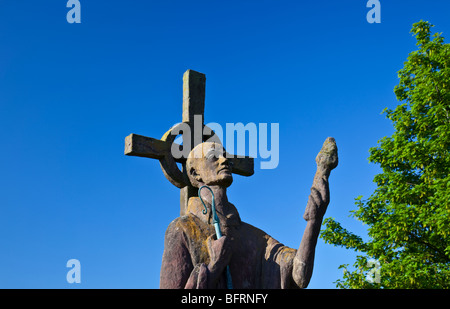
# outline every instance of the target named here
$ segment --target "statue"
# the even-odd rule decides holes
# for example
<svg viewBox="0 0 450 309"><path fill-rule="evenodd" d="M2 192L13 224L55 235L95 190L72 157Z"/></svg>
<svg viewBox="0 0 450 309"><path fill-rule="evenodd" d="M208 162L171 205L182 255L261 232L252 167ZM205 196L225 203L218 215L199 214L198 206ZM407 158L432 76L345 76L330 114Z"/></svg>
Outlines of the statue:
<svg viewBox="0 0 450 309"><path fill-rule="evenodd" d="M175 125L160 140L132 134L125 139L125 154L159 159L166 179L181 189L180 202L180 217L171 222L166 232L160 279L160 288L170 289L193 288L199 289L224 288L231 286L238 289L281 288L306 288L312 275L316 245L324 215L330 200L328 180L330 173L338 164L337 148L334 138L328 137L316 158L317 169L303 218L308 221L298 250L285 246L261 230L242 221L236 207L227 200L227 189L233 182L233 173L248 176L253 175L253 159L248 157L242 158L229 157L220 142L204 142L193 144L187 159L176 159L171 156L170 149L175 137L170 137ZM189 70L184 75L183 121L189 125L194 112L200 112L203 116L204 104L204 74ZM212 221L212 203L213 199L222 235L218 240ZM211 189L201 191L201 195L197 196L198 189L205 186ZM177 167L175 161L182 163L182 172ZM195 83L188 77L194 77Z"/></svg>
<svg viewBox="0 0 450 309"><path fill-rule="evenodd" d="M317 170L303 219L308 222L298 250L287 247L280 243L258 228L241 221L236 207L228 201L226 192L233 180L230 165L222 145L215 143L201 143L192 150L186 162L189 179L195 187L209 186L214 193L216 204L216 213L220 220L220 225L223 235L220 239L216 239L211 220L211 211L208 209L208 215L203 214L203 207L198 197L190 197L187 214L174 220L168 227L165 238L165 246L161 271L160 288L226 288L225 267L229 265L234 287L239 289L256 288L305 288L309 283L313 269L315 248L323 217L329 202L328 178L332 169L337 166L338 161L336 144L333 138L327 138L316 159ZM211 194L206 190L201 193L207 205L211 206Z"/></svg>

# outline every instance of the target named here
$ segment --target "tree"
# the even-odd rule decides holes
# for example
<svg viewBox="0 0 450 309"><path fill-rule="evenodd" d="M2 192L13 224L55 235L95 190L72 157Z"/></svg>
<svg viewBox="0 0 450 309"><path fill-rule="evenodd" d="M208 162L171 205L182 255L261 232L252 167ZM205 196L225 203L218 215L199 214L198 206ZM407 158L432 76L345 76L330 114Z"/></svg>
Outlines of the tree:
<svg viewBox="0 0 450 309"><path fill-rule="evenodd" d="M414 24L411 31L417 40L418 50L411 52L399 73L399 83L394 89L395 94L400 103L393 111L387 108L383 111L394 127L394 133L389 137L385 137L378 141L377 147L370 148L369 162L379 164L383 171L373 179L377 186L372 195L365 200L360 196L356 200L357 209L351 212L353 217L368 225L368 240L366 241L342 227L340 223L331 218L325 219L321 236L327 243L359 251L352 271L347 269L348 265L340 265L345 271L342 279L336 280L337 287L344 288L450 288L450 89L450 44L444 44L444 39L439 32L431 36L432 25L428 22L421 21ZM379 262L379 278L370 275L374 272L374 264L370 260ZM379 280L368 280L367 275L373 278Z"/></svg>

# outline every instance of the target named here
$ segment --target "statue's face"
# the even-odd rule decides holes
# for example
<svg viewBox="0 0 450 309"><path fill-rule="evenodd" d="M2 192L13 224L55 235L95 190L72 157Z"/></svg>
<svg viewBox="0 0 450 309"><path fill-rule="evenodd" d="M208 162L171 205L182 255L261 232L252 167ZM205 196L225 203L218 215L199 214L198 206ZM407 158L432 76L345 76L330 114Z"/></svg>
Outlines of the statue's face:
<svg viewBox="0 0 450 309"><path fill-rule="evenodd" d="M226 187L230 186L233 180L229 161L225 156L225 151L222 145L208 142L199 145L193 150L195 158L191 162L193 169L190 173L190 177L194 177L200 184L202 183L206 185L218 185Z"/></svg>

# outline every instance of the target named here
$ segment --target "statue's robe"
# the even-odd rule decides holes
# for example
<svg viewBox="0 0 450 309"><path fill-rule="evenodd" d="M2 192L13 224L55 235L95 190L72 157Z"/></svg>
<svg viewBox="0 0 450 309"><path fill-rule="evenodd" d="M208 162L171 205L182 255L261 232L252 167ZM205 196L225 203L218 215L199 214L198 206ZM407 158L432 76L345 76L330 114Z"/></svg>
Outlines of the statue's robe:
<svg viewBox="0 0 450 309"><path fill-rule="evenodd" d="M229 204L222 213L217 212L221 225L222 234L231 237L232 256L229 265L233 286L237 289L255 289L262 288L273 289L297 287L292 277L293 261L297 250L285 246L261 230L251 225L241 221L238 213L234 205ZM209 279L209 272L207 266L210 259L207 247L208 238L215 234L210 212L206 216L202 212L203 207L198 197L189 199L187 215L178 218L171 222L165 234L165 245L161 269L160 288L170 289L193 288L226 288L226 269L215 286L211 286Z"/></svg>

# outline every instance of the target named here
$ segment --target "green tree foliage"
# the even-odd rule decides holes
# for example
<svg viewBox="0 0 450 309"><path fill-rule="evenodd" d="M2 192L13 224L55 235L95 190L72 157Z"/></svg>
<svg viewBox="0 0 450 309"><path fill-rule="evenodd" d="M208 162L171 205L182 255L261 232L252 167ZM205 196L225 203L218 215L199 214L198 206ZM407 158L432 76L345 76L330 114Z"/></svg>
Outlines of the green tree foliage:
<svg viewBox="0 0 450 309"><path fill-rule="evenodd" d="M345 270L343 277L336 282L339 288L450 288L450 99L450 44L444 44L444 39L439 32L431 36L431 23L421 21L414 24L411 31L417 40L418 50L411 53L399 73L400 82L394 89L395 94L400 103L394 110L385 109L384 113L393 123L395 131L392 136L383 138L378 142L378 146L370 149L369 161L380 165L382 172L374 177L377 187L371 196L364 201L361 196L356 199L357 210L353 211L351 215L367 225L369 240L365 242L362 238L348 231L332 218L327 218L324 222L321 238L327 243L355 250L359 253L351 271L347 269L348 265L340 265ZM367 262L372 259L380 264L378 280L368 280L367 275L373 277L374 265Z"/></svg>

